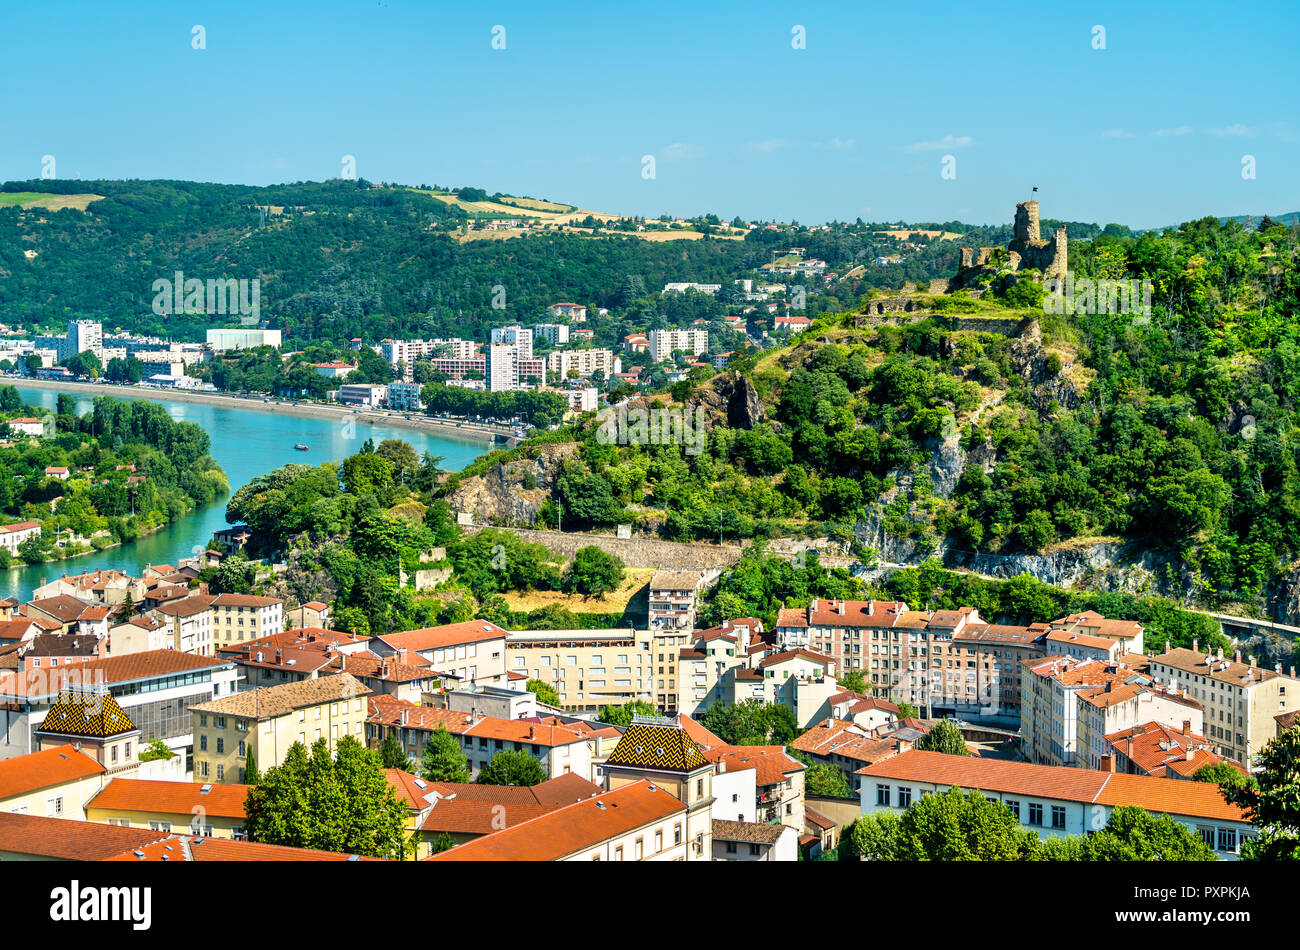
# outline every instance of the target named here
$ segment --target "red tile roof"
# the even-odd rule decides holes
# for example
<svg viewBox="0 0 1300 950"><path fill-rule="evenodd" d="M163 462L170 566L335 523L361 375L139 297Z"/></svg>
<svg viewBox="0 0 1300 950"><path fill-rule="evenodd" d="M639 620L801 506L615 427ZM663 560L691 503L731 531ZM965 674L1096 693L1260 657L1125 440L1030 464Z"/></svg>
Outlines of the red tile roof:
<svg viewBox="0 0 1300 950"><path fill-rule="evenodd" d="M1190 817L1245 822L1242 809L1224 802L1215 784L1116 773L1065 766L1053 766L952 755L912 749L858 770L857 775L947 786L1111 806L1137 805L1151 812Z"/></svg>
<svg viewBox="0 0 1300 950"><path fill-rule="evenodd" d="M212 784L193 782L114 778L87 804L86 808L120 811L168 813L190 816L198 813L196 809L201 808L209 816L241 819L245 817L244 805L250 786L239 784Z"/></svg>
<svg viewBox="0 0 1300 950"><path fill-rule="evenodd" d="M0 760L0 799L6 799L40 789L63 784L94 775L103 774L108 770L96 760L68 744L3 760Z"/></svg>
<svg viewBox="0 0 1300 950"><path fill-rule="evenodd" d="M406 649L417 652L450 646L504 638L508 632L487 620L472 620L459 623L399 632L383 635L380 639L394 649Z"/></svg>
<svg viewBox="0 0 1300 950"><path fill-rule="evenodd" d="M438 861L541 861L558 860L594 847L611 838L621 836L674 815L685 815L686 806L660 786L641 780L600 795L564 807L463 844L427 859ZM650 855L653 844L647 841L646 856Z"/></svg>
<svg viewBox="0 0 1300 950"><path fill-rule="evenodd" d="M101 861L166 838L167 833L87 822L79 820L0 812L0 851L45 858L84 861Z"/></svg>

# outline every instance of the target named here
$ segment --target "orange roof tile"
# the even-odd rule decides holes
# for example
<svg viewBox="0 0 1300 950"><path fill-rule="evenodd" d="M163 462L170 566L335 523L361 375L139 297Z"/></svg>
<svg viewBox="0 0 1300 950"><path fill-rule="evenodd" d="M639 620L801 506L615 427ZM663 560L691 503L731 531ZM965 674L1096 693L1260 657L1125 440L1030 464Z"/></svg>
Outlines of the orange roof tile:
<svg viewBox="0 0 1300 950"><path fill-rule="evenodd" d="M97 761L68 744L0 761L0 799L6 799L40 789L63 784L94 775L103 774L108 770Z"/></svg>

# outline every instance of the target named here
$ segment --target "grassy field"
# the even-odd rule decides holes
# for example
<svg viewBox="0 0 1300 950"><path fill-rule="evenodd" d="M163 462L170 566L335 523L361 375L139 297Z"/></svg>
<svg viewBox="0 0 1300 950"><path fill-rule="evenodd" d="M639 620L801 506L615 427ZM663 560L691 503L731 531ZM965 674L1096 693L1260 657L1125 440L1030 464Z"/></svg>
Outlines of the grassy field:
<svg viewBox="0 0 1300 950"><path fill-rule="evenodd" d="M71 208L84 211L92 201L102 200L103 196L87 194L63 195L44 193L15 192L17 193L0 193L0 206L17 205L24 208L40 207L55 211L65 208Z"/></svg>
<svg viewBox="0 0 1300 950"><path fill-rule="evenodd" d="M512 610L527 611L553 605L565 607L576 613L610 613L623 611L635 593L646 586L654 572L652 568L638 569L630 568L625 571L624 582L619 589L601 597L586 598L578 594L567 594L557 591L510 592L503 595Z"/></svg>

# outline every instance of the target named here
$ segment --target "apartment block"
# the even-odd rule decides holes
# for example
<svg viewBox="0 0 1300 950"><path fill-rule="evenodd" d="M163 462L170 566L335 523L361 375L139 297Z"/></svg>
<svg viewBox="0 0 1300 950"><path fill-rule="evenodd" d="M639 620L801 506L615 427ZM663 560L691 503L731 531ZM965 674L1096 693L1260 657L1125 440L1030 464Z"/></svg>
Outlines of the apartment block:
<svg viewBox="0 0 1300 950"><path fill-rule="evenodd" d="M211 601L215 645L219 649L230 644L273 636L283 631L283 601L278 598L229 593L216 596Z"/></svg>

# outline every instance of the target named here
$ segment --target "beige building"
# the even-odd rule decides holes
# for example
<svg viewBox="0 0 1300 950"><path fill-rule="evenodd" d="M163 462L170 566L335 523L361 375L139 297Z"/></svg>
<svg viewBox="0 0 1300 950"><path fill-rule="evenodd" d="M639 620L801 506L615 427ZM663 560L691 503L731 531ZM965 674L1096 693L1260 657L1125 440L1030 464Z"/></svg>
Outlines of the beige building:
<svg viewBox="0 0 1300 950"><path fill-rule="evenodd" d="M392 657L405 651L422 656L438 674L465 684L507 686L509 682L506 669L505 646L508 631L488 621L474 620L395 633L374 637L368 648L379 657Z"/></svg>
<svg viewBox="0 0 1300 950"><path fill-rule="evenodd" d="M70 743L0 761L0 812L58 818L83 819L85 804L99 791L106 769L96 759L77 750Z"/></svg>
<svg viewBox="0 0 1300 950"><path fill-rule="evenodd" d="M239 783L245 780L248 753L253 753L259 771L282 764L292 744L298 742L309 749L322 738L332 752L339 739L349 735L365 746L365 724L368 714L367 691L360 681L346 673L247 691L190 707L193 718L195 778L206 782Z"/></svg>
<svg viewBox="0 0 1300 950"><path fill-rule="evenodd" d="M705 836L710 848L700 854L686 827L688 806L673 796L669 788L646 780L630 781L600 795L591 797L473 840L426 860L445 861L664 861L709 860L711 856L712 825Z"/></svg>
<svg viewBox="0 0 1300 950"><path fill-rule="evenodd" d="M245 802L250 786L239 784L216 785L208 783L113 778L85 806L85 820L104 824L227 839L244 838Z"/></svg>
<svg viewBox="0 0 1300 950"><path fill-rule="evenodd" d="M37 751L58 748L70 743L81 752L94 758L104 766L109 775L133 775L138 771L141 731L124 711L105 687L87 690L70 690L63 692L49 709L39 727L32 732Z"/></svg>
<svg viewBox="0 0 1300 950"><path fill-rule="evenodd" d="M1021 735L1025 753L1031 762L1099 770L1111 750L1107 736L1146 723L1159 723L1171 726L1187 726L1199 734L1202 723L1202 704L1142 668L1142 657L1135 657L1139 664L1076 659L1068 656L1051 656L1025 663L1025 701L1021 718Z"/></svg>
<svg viewBox="0 0 1300 950"><path fill-rule="evenodd" d="M1290 675L1283 675L1280 665L1274 670L1260 669L1252 657L1248 664L1242 663L1240 652L1231 660L1224 659L1221 651L1216 655L1201 653L1195 640L1192 649L1167 649L1149 658L1152 674L1182 688L1204 706L1204 731L1193 727L1211 742L1215 753L1250 767L1264 746L1276 733L1275 716L1300 708L1300 684L1291 668Z"/></svg>
<svg viewBox="0 0 1300 950"><path fill-rule="evenodd" d="M555 630L511 632L504 643L509 672L537 680L556 688L561 709L593 713L606 705L620 705L635 699L654 701L656 676L654 651L655 639L650 631L622 628L598 630Z"/></svg>
<svg viewBox="0 0 1300 950"><path fill-rule="evenodd" d="M152 614L167 627L165 637L180 651L201 656L215 656L214 629L214 613L212 606L213 598L202 595L186 597L164 603L153 609Z"/></svg>
<svg viewBox="0 0 1300 950"><path fill-rule="evenodd" d="M227 593L212 598L213 627L216 649L231 644L274 635L283 632L283 602L277 598Z"/></svg>

